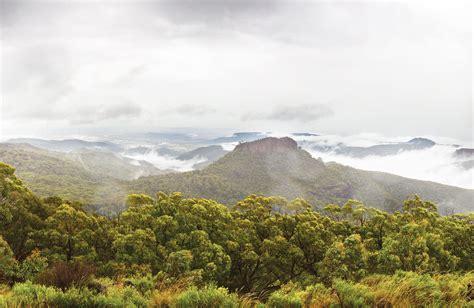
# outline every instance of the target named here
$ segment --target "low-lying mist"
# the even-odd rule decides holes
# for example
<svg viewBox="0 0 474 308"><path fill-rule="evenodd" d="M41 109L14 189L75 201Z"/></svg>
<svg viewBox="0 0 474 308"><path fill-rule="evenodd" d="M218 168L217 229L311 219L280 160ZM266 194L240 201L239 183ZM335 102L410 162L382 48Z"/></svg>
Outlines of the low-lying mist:
<svg viewBox="0 0 474 308"><path fill-rule="evenodd" d="M330 146L334 146L342 143L346 145L367 147L372 145L405 142L411 139L411 137L400 137L388 139L384 139L377 135L364 135L360 136L343 137L337 136L324 136L312 137L311 140L299 140L303 148L310 152L314 158L320 157L326 162L332 161L360 169L386 172L410 178L431 181L464 188L474 189L473 176L474 168L467 169L460 164L470 158L465 158L455 157L454 152L463 144L454 140L449 140L433 137L428 137L435 142L446 142L443 144L437 144L429 148L409 151L399 151L397 154L384 156L372 155L360 158L341 154L333 150L327 151L320 151L312 149L312 145L317 144L322 144Z"/></svg>
<svg viewBox="0 0 474 308"><path fill-rule="evenodd" d="M199 157L193 158L189 160L180 160L170 156L166 155L160 155L154 151L144 154L140 154L126 155L126 157L136 160L146 161L152 164L156 167L161 170L167 170L179 172L193 171L195 165L206 161L206 159Z"/></svg>
<svg viewBox="0 0 474 308"><path fill-rule="evenodd" d="M253 138L259 139L269 136L279 137L288 136L296 140L301 147L309 152L316 158L320 157L326 162L332 161L356 168L365 170L386 172L410 178L431 181L464 188L474 189L473 164L474 157L462 157L454 154L458 148L472 148L472 142L463 142L455 139L432 136L422 136L428 145L416 149L408 150L402 146L400 150L392 153L381 155L352 155L346 150L355 147L366 148L377 145L395 145L406 144L414 138L420 139L420 136L409 136L389 137L369 133L349 136L278 133L261 133ZM151 151L145 154L139 153L124 155L132 159L147 161L159 169L167 171L182 172L194 170L197 165L208 161L203 157L196 157L186 160L180 159L173 155L166 155L157 151ZM225 151L232 151L240 141L221 141L217 139L213 140L203 138L202 143L196 143L183 148L188 150L213 144L222 146ZM169 147L177 146L170 142ZM148 147L150 144L139 144ZM436 145L428 144L435 141ZM181 152L186 151L180 148Z"/></svg>

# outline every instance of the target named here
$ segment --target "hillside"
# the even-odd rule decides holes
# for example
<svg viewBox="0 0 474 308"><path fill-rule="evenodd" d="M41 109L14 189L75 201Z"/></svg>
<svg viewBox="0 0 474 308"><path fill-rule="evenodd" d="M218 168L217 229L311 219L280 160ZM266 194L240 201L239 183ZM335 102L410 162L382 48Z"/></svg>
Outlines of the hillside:
<svg viewBox="0 0 474 308"><path fill-rule="evenodd" d="M15 144L29 144L38 148L55 151L68 152L85 149L91 150L108 151L114 152L122 150L119 145L109 142L93 142L77 139L53 140L49 140L30 138L14 138L6 141L6 143Z"/></svg>
<svg viewBox="0 0 474 308"><path fill-rule="evenodd" d="M152 164L142 160L136 160L125 157L119 156L113 153L107 152L99 152L87 150L77 152L69 153L66 158L75 160L86 170L100 177L105 176L123 180L132 180L142 176L162 174L164 173L152 165Z"/></svg>
<svg viewBox="0 0 474 308"><path fill-rule="evenodd" d="M87 151L68 153L55 152L37 148L27 144L16 144L0 143L0 161L15 166L18 176L30 187L32 191L43 197L57 195L67 199L80 201L89 204L100 204L105 207L123 205L122 191L123 192L122 182L127 179L132 179L142 174L156 174L161 171L143 161L140 166L130 164L130 162L117 157L113 153Z"/></svg>
<svg viewBox="0 0 474 308"><path fill-rule="evenodd" d="M282 196L291 199L301 197L320 207L330 203L342 204L348 199L353 198L362 201L368 205L391 211L398 210L406 198L415 194L438 203L441 213L466 212L472 209L473 191L425 181L415 180L380 172L364 171L334 163L326 163L319 159L315 159L307 152L299 148L294 139L286 138L267 138L256 141L239 144L234 150L203 169L189 172L146 176L130 181L133 172L142 172L140 168L153 170L153 166L148 166L143 162L136 166L110 153L84 151L72 153L63 153L47 151L23 144L0 144L0 161L16 166L18 174L32 190L42 196L58 195L73 200L79 200L92 206L96 211L104 213L116 213L123 208L125 198L128 193L146 193L152 195L159 191L170 192L181 191L185 196L211 198L230 206L250 194Z"/></svg>
<svg viewBox="0 0 474 308"><path fill-rule="evenodd" d="M313 157L307 152L299 148L295 140L287 138L267 138L238 145L234 150L203 170L162 176L144 177L129 183L129 192L138 191L152 194L158 191L181 191L187 195L215 199L229 205L250 194L275 195L283 196L290 199L302 197L317 205L323 205L329 203L341 203L350 198L359 199L368 205L392 211L399 209L404 199L411 195L418 194L439 204L441 212L453 209L457 212L465 212L472 209L473 191L430 182L409 179L385 173L364 171L334 163L326 163Z"/></svg>
<svg viewBox="0 0 474 308"><path fill-rule="evenodd" d="M99 179L72 160L66 159L63 153L54 153L25 144L0 144L0 161L15 166L18 176L36 193L42 196L59 195L68 198L83 201L88 200L94 196L99 183Z"/></svg>
<svg viewBox="0 0 474 308"><path fill-rule="evenodd" d="M198 163L193 166L196 169L202 169L224 156L229 151L225 151L220 145L212 145L205 147L200 147L190 151L184 153L178 156L177 159L185 161L188 160L201 158L207 160L203 162Z"/></svg>

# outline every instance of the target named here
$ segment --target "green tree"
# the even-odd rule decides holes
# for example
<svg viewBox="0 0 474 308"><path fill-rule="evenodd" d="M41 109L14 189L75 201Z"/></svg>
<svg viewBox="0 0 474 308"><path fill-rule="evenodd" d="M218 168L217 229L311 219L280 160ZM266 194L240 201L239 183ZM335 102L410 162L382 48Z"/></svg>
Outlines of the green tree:
<svg viewBox="0 0 474 308"><path fill-rule="evenodd" d="M353 234L345 239L343 242L337 241L328 249L323 260L320 264L321 271L323 278L326 283L330 283L334 278L341 278L347 280L357 281L367 275L367 253L359 234Z"/></svg>
<svg viewBox="0 0 474 308"><path fill-rule="evenodd" d="M0 235L0 282L7 282L15 276L18 265L13 253L8 244Z"/></svg>
<svg viewBox="0 0 474 308"><path fill-rule="evenodd" d="M31 234L35 231L42 229L44 226L44 220L47 215L46 209L40 200L30 191L23 184L14 174L15 169L8 165L0 162L0 234L9 244L17 260L22 260L27 257L34 247L34 243L31 240Z"/></svg>
<svg viewBox="0 0 474 308"><path fill-rule="evenodd" d="M92 260L96 259L96 253L93 244L95 236L94 231L97 227L97 221L93 216L88 214L82 210L67 204L63 204L57 208L55 212L46 220L47 228L37 233L41 248L43 253L53 259L70 261L76 258L84 258Z"/></svg>

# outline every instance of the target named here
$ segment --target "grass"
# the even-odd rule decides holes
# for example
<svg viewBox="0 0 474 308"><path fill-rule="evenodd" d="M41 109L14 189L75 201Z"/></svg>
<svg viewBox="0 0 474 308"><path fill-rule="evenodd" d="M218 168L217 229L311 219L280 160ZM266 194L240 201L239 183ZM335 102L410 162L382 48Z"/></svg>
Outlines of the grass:
<svg viewBox="0 0 474 308"><path fill-rule="evenodd" d="M357 283L335 279L330 287L319 284L303 287L292 283L272 293L264 304L252 295L239 295L221 287L212 286L197 287L184 280L170 283L160 283L150 286L150 277L137 278L126 285L122 282L113 284L111 280L105 282L106 288L100 292L82 288L70 288L64 291L58 288L34 284L30 282L18 283L11 288L0 285L0 307L130 307L142 307L179 308L183 307L212 308L222 307L237 308L259 308L270 307L275 308L324 307L474 307L474 272L459 274L438 274L433 276L411 272L398 272L394 275L372 275Z"/></svg>

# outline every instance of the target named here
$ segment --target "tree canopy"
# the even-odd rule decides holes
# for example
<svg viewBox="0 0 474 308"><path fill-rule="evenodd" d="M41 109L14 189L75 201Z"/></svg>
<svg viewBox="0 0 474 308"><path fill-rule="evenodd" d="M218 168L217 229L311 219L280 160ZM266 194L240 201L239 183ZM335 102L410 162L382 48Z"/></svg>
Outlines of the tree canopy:
<svg viewBox="0 0 474 308"><path fill-rule="evenodd" d="M330 205L318 209L302 199L289 201L284 198L250 195L229 208L212 200L197 198L185 198L179 193L158 193L155 197L137 194L128 196L127 209L118 216L111 218L87 212L80 204L57 198L38 199L15 177L13 167L0 163L0 280L11 283L34 279L59 262L88 264L94 267L96 276L114 278L138 275L149 275L170 281L188 280L198 287L211 284L228 288L232 291L259 294L280 290L290 283L306 286L320 284L331 287L338 280L356 283L372 275L395 275L399 270L430 275L442 273L462 273L474 270L474 214L443 216L438 213L436 205L418 197L405 201L402 211L391 213L368 207L355 200L350 200L342 206Z"/></svg>

